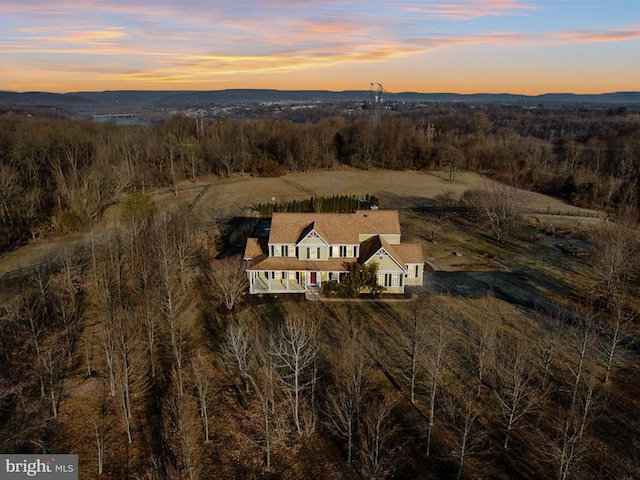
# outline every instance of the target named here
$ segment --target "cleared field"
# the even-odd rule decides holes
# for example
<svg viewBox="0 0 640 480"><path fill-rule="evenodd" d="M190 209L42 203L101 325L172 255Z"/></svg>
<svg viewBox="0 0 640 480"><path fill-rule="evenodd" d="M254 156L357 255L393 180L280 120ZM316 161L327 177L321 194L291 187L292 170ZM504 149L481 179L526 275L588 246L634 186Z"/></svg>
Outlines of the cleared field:
<svg viewBox="0 0 640 480"><path fill-rule="evenodd" d="M200 201L198 208L216 208L228 215L239 214L252 205L271 201L285 201L313 196L354 195L376 194L380 199L382 208L407 208L423 205L438 195L450 191L459 196L467 189L496 183L480 174L460 171L453 182L448 181L448 172L431 172L376 170L368 171L347 169L342 170L291 174L276 178L262 178L243 176L230 179L210 179L213 187ZM568 212L573 215L580 211L586 214L586 210L571 206L562 200L537 193L522 192L528 209L534 211ZM588 211L595 215L596 211Z"/></svg>
<svg viewBox="0 0 640 480"><path fill-rule="evenodd" d="M154 200L160 209L179 204L191 204L207 184L213 185L198 202L194 210L197 214L208 215L213 212L221 216L245 216L250 206L271 201L279 202L318 196L374 194L379 197L383 209L398 209L425 206L438 195L449 191L459 196L469 188L491 185L494 181L476 173L458 172L454 181L448 181L448 173L436 171L429 172L377 170L367 171L343 169L335 171L326 171L290 174L275 178L263 178L246 175L225 179L214 177L200 179L197 183L185 182L179 185L177 196L172 190L164 189L154 194ZM87 241L89 234L84 233L45 242L41 241L23 246L0 257L0 275L40 263L66 247ZM598 221L594 218L561 217L545 215L539 212L565 212L570 215L580 213L596 216L597 212L574 207L559 199L536 193L522 191L523 198L527 205L527 210L535 214L538 222L552 221L572 224ZM118 224L119 206L115 205L106 211L101 221L93 229L97 236Z"/></svg>

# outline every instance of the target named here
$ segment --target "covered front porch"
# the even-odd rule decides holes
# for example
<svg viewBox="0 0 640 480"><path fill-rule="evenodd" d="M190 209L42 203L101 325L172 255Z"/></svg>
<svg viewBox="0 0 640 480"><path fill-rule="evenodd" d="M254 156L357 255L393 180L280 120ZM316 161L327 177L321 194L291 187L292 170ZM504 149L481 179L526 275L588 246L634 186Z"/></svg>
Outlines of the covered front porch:
<svg viewBox="0 0 640 480"><path fill-rule="evenodd" d="M338 280L341 272L313 271L248 271L250 287L250 293L254 294L259 293L304 293L310 287L314 287L318 288L328 281L333 280Z"/></svg>

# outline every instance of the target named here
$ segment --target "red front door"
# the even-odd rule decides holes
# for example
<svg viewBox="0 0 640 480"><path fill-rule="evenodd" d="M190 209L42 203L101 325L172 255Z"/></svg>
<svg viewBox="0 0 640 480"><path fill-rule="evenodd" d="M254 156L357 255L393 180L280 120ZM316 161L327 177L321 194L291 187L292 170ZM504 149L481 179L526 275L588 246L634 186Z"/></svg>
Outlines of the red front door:
<svg viewBox="0 0 640 480"><path fill-rule="evenodd" d="M317 283L317 276L316 272L311 272L310 275L310 284L312 285L316 285Z"/></svg>

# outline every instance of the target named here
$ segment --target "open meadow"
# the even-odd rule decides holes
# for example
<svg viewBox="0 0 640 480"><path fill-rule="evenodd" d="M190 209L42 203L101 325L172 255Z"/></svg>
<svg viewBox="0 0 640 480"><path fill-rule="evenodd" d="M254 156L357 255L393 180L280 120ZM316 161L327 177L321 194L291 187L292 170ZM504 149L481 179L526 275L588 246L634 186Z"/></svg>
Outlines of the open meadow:
<svg viewBox="0 0 640 480"><path fill-rule="evenodd" d="M197 183L183 182L177 186L177 192L165 189L153 193L153 198L159 210L182 205L191 205L197 200L192 209L196 215L219 218L249 215L251 207L264 202L281 202L318 196L349 195L376 195L380 200L380 207L384 209L408 209L428 206L437 195L451 192L458 198L467 189L493 185L494 181L476 173L468 172L458 172L454 181L448 181L448 172L437 172L378 170L366 171L349 169L334 171L320 171L285 175L280 177L267 178L245 175L228 178L211 177L200 179ZM71 245L80 245L88 241L89 233L82 232L62 238L50 238L40 239L5 254L0 259L0 276L40 263ZM522 197L526 202L525 210L542 222L577 224L593 224L598 212L575 207L560 199L532 192L522 192ZM119 225L120 206L114 205L106 210L101 220L94 225L94 231L97 235Z"/></svg>

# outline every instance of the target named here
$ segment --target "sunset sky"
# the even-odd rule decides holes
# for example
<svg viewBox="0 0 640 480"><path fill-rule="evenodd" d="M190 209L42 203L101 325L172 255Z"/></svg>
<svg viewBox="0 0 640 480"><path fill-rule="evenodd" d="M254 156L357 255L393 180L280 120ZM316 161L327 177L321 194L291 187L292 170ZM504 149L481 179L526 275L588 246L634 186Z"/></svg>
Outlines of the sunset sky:
<svg viewBox="0 0 640 480"><path fill-rule="evenodd" d="M251 88L357 90L368 89L371 81L383 83L387 91L453 92L466 93L489 92L536 94L551 92L597 93L640 89L640 2L636 0L559 0L355 1L272 0L256 1L166 0L0 0L0 90L69 92L124 89L213 90L229 88Z"/></svg>

